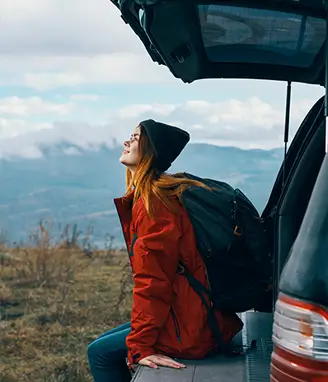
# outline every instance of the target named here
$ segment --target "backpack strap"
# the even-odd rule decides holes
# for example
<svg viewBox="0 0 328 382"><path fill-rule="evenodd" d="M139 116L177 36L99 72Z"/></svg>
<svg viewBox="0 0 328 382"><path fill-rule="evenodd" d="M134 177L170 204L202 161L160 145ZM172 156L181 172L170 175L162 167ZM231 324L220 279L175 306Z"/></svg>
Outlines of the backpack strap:
<svg viewBox="0 0 328 382"><path fill-rule="evenodd" d="M199 296L207 311L209 325L215 337L222 352L228 357L232 357L242 355L243 351L234 350L229 344L223 342L219 326L215 317L213 309L204 297L204 293L208 295L211 300L211 291L189 273L181 263L179 262L178 273L184 276L194 290ZM129 254L130 257L134 255L133 251L134 245L138 237L134 234L131 244Z"/></svg>
<svg viewBox="0 0 328 382"><path fill-rule="evenodd" d="M220 349L225 356L230 357L239 356L243 354L243 350L241 351L232 348L229 343L222 342L223 341L219 326L212 307L207 301L204 296L204 293L208 295L211 299L211 291L208 289L188 272L180 262L179 264L178 273L182 275L186 278L190 285L199 296L207 311L209 325L220 348Z"/></svg>
<svg viewBox="0 0 328 382"><path fill-rule="evenodd" d="M185 268L182 264L183 263L179 263L178 269L178 273L185 276L187 279L189 283L198 294L202 292L206 294L211 298L212 298L212 291L207 288L198 280L191 275Z"/></svg>

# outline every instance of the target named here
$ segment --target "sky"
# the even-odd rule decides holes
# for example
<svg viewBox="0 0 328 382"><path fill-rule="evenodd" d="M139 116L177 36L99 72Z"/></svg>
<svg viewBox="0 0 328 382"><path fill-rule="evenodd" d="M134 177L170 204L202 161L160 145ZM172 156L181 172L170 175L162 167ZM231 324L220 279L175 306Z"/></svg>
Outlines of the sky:
<svg viewBox="0 0 328 382"><path fill-rule="evenodd" d="M41 146L57 144L64 141L83 148L95 149L104 144L110 146L122 142L141 120L151 118L176 125L189 131L193 142L205 142L223 146L234 146L246 149L253 148L269 149L283 145L283 138L286 84L277 82L246 80L205 80L187 84L173 77L167 68L151 61L142 44L130 28L123 22L117 9L107 0L1 0L0 29L0 130L0 158L22 157L35 158L42 156ZM324 93L323 87L293 84L292 92L291 137L313 103ZM75 154L73 149L67 153Z"/></svg>

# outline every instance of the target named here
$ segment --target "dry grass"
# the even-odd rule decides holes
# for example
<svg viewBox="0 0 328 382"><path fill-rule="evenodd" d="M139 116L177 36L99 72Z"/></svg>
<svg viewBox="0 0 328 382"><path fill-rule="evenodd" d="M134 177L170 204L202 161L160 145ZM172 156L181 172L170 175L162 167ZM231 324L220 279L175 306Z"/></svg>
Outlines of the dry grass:
<svg viewBox="0 0 328 382"><path fill-rule="evenodd" d="M88 368L86 354L87 345L97 335L113 327L129 320L131 281L130 269L127 265L127 253L109 248L105 251L80 249L76 243L65 241L57 245L50 245L49 234L40 227L40 231L35 239L35 246L7 250L4 245L0 246L0 333L1 345L0 368L0 381L57 382L83 382L92 381Z"/></svg>

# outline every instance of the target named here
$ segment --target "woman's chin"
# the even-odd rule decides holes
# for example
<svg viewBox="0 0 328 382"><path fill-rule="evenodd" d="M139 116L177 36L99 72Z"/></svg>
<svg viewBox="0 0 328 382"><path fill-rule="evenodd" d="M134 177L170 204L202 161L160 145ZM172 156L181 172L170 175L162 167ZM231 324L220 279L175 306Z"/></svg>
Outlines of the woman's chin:
<svg viewBox="0 0 328 382"><path fill-rule="evenodd" d="M123 154L119 159L120 163L126 166L127 165L126 161L126 157L125 159Z"/></svg>
<svg viewBox="0 0 328 382"><path fill-rule="evenodd" d="M123 158L121 157L119 161L120 161L121 164L128 168L133 167L135 166L132 164L127 160L125 159L127 158Z"/></svg>

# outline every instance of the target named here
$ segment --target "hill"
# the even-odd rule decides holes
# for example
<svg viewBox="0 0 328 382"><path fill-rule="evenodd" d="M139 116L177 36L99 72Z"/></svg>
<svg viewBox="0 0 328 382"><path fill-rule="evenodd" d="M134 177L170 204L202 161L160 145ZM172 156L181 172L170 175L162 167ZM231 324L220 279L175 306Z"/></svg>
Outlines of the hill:
<svg viewBox="0 0 328 382"><path fill-rule="evenodd" d="M108 148L104 146L93 150L85 150L69 144L63 144L55 147L43 148L43 158L31 159L14 158L0 161L0 176L2 183L0 190L0 227L9 241L25 240L36 228L40 219L48 219L52 221L54 235L63 229L58 224L76 224L84 232L89 225L93 227L93 241L102 247L106 234L115 236L117 243L123 243L119 223L112 199L124 193L125 172L118 160L121 153L121 147ZM205 177L209 177L225 181L236 187L240 187L261 211L264 207L282 160L282 149L266 150L243 150L231 147L220 147L204 144L190 144L170 169L174 172L187 171Z"/></svg>

